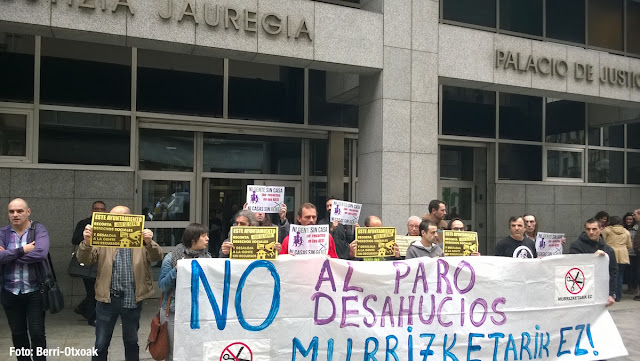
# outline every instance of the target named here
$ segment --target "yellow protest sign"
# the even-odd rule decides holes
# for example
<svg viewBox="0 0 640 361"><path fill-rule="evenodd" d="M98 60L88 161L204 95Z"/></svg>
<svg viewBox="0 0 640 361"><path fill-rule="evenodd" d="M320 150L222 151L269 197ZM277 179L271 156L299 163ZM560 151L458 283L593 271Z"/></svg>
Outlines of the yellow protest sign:
<svg viewBox="0 0 640 361"><path fill-rule="evenodd" d="M96 212L92 216L92 222L93 234L90 241L91 246L96 247L125 248L141 248L143 244L142 230L144 229L144 215L117 214Z"/></svg>
<svg viewBox="0 0 640 361"><path fill-rule="evenodd" d="M355 255L355 257L361 258L376 257L384 257L393 256L394 252L393 248L396 240L396 229L393 227L358 227L356 230L356 237L357 245Z"/></svg>
<svg viewBox="0 0 640 361"><path fill-rule="evenodd" d="M419 236L396 236L396 244L398 245L401 258L406 256L406 252L409 246L415 241L420 241L421 237Z"/></svg>
<svg viewBox="0 0 640 361"><path fill-rule="evenodd" d="M234 227L231 227L230 241L233 245L230 254L230 259L255 260L259 259L274 260L277 258L278 251L275 249L275 245L278 241L278 227Z"/></svg>
<svg viewBox="0 0 640 361"><path fill-rule="evenodd" d="M446 230L444 232L443 251L446 256L466 256L478 251L478 237L476 232Z"/></svg>

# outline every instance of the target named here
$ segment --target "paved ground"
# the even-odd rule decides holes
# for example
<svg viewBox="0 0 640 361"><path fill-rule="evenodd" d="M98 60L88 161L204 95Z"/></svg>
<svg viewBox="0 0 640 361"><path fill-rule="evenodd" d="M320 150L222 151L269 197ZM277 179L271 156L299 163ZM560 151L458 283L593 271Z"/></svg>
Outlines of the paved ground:
<svg viewBox="0 0 640 361"><path fill-rule="evenodd" d="M59 347L62 351L65 347L86 348L91 348L94 344L95 329L87 324L81 317L73 313L71 309L65 309L61 313L54 315L47 314L46 326L48 347ZM615 361L640 361L640 344L638 344L638 328L640 324L640 301L633 301L630 296L625 295L622 301L615 304L609 309L623 338L626 347L629 353L627 357L616 358ZM149 330L149 324L157 308L157 300L150 300L144 304L139 334L141 348L140 353L140 359L146 361L153 360L144 349ZM4 312L0 312L0 352L0 361L16 359L9 356L9 348L12 344ZM117 324L115 328L109 360L118 361L124 360L124 353L121 335L121 325ZM89 357L71 357L62 356L58 357L49 357L48 360L58 361L69 360L85 360Z"/></svg>

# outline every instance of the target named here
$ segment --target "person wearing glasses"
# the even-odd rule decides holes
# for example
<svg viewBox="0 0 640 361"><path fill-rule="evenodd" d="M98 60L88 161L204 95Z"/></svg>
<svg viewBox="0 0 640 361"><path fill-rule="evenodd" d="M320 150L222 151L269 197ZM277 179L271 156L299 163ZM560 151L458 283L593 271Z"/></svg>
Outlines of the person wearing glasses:
<svg viewBox="0 0 640 361"><path fill-rule="evenodd" d="M417 216L412 216L408 219L407 228L407 236L420 236L419 230L419 226L421 222L421 219Z"/></svg>
<svg viewBox="0 0 640 361"><path fill-rule="evenodd" d="M244 209L240 211L236 214L235 219L233 226L241 226L246 227L250 226L255 227L259 226L259 222L255 215L252 211ZM230 252L233 246L228 237L222 244L218 257L221 258L229 258ZM279 252L281 245L278 241L275 244L275 249Z"/></svg>
<svg viewBox="0 0 640 361"><path fill-rule="evenodd" d="M454 218L449 222L448 227L449 230L458 231L465 231L466 227L461 218ZM473 252L469 255L474 256L480 256L481 254L482 253L475 251L477 252Z"/></svg>

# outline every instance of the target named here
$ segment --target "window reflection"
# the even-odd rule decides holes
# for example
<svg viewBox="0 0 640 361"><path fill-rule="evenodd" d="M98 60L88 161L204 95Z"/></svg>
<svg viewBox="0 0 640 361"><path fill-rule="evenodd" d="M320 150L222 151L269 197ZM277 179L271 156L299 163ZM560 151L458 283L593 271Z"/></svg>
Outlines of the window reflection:
<svg viewBox="0 0 640 361"><path fill-rule="evenodd" d="M34 55L35 41L33 36L0 32L0 77L2 84L0 87L0 101L32 102L34 94Z"/></svg>
<svg viewBox="0 0 640 361"><path fill-rule="evenodd" d="M150 180L143 180L142 185L142 211L147 221L189 221L190 211L190 181Z"/></svg>
<svg viewBox="0 0 640 361"><path fill-rule="evenodd" d="M533 145L511 144L503 143L499 145L499 180L523 180L538 181L542 180L542 147Z"/></svg>
<svg viewBox="0 0 640 361"><path fill-rule="evenodd" d="M634 0L627 0L627 52L640 55L640 1Z"/></svg>
<svg viewBox="0 0 640 361"><path fill-rule="evenodd" d="M359 76L355 74L327 72L316 70L309 70L309 124L325 125L345 127L358 127L358 116Z"/></svg>
<svg viewBox="0 0 640 361"><path fill-rule="evenodd" d="M542 36L542 22L543 0L500 0L500 28L506 30L540 36Z"/></svg>
<svg viewBox="0 0 640 361"><path fill-rule="evenodd" d="M443 19L490 27L496 27L496 0L443 0Z"/></svg>
<svg viewBox="0 0 640 361"><path fill-rule="evenodd" d="M623 17L623 0L588 0L588 33L589 45L604 48L622 51L624 42L623 35L624 20Z"/></svg>
<svg viewBox="0 0 640 361"><path fill-rule="evenodd" d="M536 141L541 141L542 135L542 98L517 94L499 93L500 102L499 119L500 138L505 139Z"/></svg>
<svg viewBox="0 0 640 361"><path fill-rule="evenodd" d="M582 152L549 150L547 153L547 177L574 178L582 178Z"/></svg>
<svg viewBox="0 0 640 361"><path fill-rule="evenodd" d="M139 160L139 170L146 170L193 171L193 133L168 130L144 129L140 129Z"/></svg>
<svg viewBox="0 0 640 361"><path fill-rule="evenodd" d="M588 149L589 165L589 174L588 181L594 183L624 183L624 152L606 151L604 150Z"/></svg>
<svg viewBox="0 0 640 361"><path fill-rule="evenodd" d="M443 94L442 99L442 134L494 138L495 134L496 108L495 110L496 98L496 93L491 91L486 91L474 89L448 86L443 86L442 89Z"/></svg>
<svg viewBox="0 0 640 361"><path fill-rule="evenodd" d="M0 113L0 156L26 156L26 136L27 116L23 114Z"/></svg>
<svg viewBox="0 0 640 361"><path fill-rule="evenodd" d="M468 147L446 146L440 146L440 179L447 180L473 181L474 159L473 148Z"/></svg>
<svg viewBox="0 0 640 361"><path fill-rule="evenodd" d="M640 184L640 153L630 152L627 155L628 172L627 173L627 184Z"/></svg>
<svg viewBox="0 0 640 361"><path fill-rule="evenodd" d="M585 0L565 0L557 1L546 0L546 36L550 38L571 42L585 44Z"/></svg>
<svg viewBox="0 0 640 361"><path fill-rule="evenodd" d="M546 111L546 141L553 143L578 144L585 144L585 104L581 102L577 102L557 99L547 98Z"/></svg>

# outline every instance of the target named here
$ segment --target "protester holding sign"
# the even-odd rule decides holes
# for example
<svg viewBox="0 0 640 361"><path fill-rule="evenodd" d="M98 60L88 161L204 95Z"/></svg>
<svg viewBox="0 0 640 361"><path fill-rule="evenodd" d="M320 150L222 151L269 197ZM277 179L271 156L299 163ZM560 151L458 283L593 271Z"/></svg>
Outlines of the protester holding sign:
<svg viewBox="0 0 640 361"><path fill-rule="evenodd" d="M537 222L537 217L532 214L524 214L523 218L525 225L525 236L536 242L538 245L538 238L539 225ZM560 242L563 247L566 243L566 238L561 234ZM562 247L560 247L560 252L557 254L562 254Z"/></svg>
<svg viewBox="0 0 640 361"><path fill-rule="evenodd" d="M407 250L405 259L409 259L423 257L435 258L444 256L443 250L438 245L438 227L432 221L424 220L419 224L419 229L421 237L421 240L412 243Z"/></svg>
<svg viewBox="0 0 640 361"><path fill-rule="evenodd" d="M315 225L317 220L317 211L315 206L311 203L304 203L300 208L297 213L297 221L300 225L304 226ZM332 258L338 258L334 241L330 233L329 235L328 256ZM282 244L280 254L289 254L289 240L291 234L284 239Z"/></svg>
<svg viewBox="0 0 640 361"><path fill-rule="evenodd" d="M600 223L597 219L591 218L585 222L585 230L579 237L579 238L570 245L569 253L574 254L595 253L604 256L605 254L609 256L609 263L608 267L609 271L609 296L607 306L612 305L615 301L616 290L617 270L616 256L612 248L605 243L603 237L601 236Z"/></svg>
<svg viewBox="0 0 640 361"><path fill-rule="evenodd" d="M282 203L279 214L279 220L277 225L278 229L278 241L280 244L289 233L290 224L286 217L287 211L287 207L285 203ZM255 212L256 219L258 220L259 226L267 226L265 227L276 226L272 222L271 216L263 212ZM246 203L245 208L246 210Z"/></svg>
<svg viewBox="0 0 640 361"><path fill-rule="evenodd" d="M253 212L245 209L240 211L236 214L235 219L233 226L240 226L244 227L253 226L258 226L259 223ZM222 244L218 258L228 258L230 254L233 244L231 243L228 237Z"/></svg>
<svg viewBox="0 0 640 361"><path fill-rule="evenodd" d="M107 360L108 351L117 318L121 316L122 326L122 335L124 344L126 360L138 360L139 354L138 337L139 321L143 300L154 295L153 283L151 277L151 262L162 261L162 248L152 240L153 232L147 228L142 231L143 247L136 248L92 247L90 242L93 235L93 229L91 225L87 225L83 233L84 239L80 244L77 257L78 261L90 265L97 262L96 295L96 336L95 347L99 356L94 356L93 360ZM129 208L124 206L116 206L109 213L114 214L130 214Z"/></svg>
<svg viewBox="0 0 640 361"><path fill-rule="evenodd" d="M326 224L330 225L330 234L334 240L338 257L342 259L348 259L350 255L349 252L349 245L355 239L354 226L353 226L342 224L337 220L331 221L331 213L334 199L331 197L325 202L326 210L326 216L317 222L318 225L322 225ZM355 226L358 226L357 222Z"/></svg>
<svg viewBox="0 0 640 361"><path fill-rule="evenodd" d="M518 216L512 216L509 220L510 235L498 242L495 248L495 256L511 257L516 258L537 258L537 254L535 244L535 242L524 235L524 230L525 230L523 218Z"/></svg>
<svg viewBox="0 0 640 361"><path fill-rule="evenodd" d="M184 231L181 243L176 246L174 250L166 255L163 261L158 281L158 286L163 293L162 304L160 314L160 324L167 322L168 337L169 345L169 353L165 361L173 361L173 355L174 328L175 314L175 296L177 273L176 265L179 259L212 258L207 249L209 241L207 226L197 223L191 223ZM169 316L166 315L167 304L169 304Z"/></svg>

